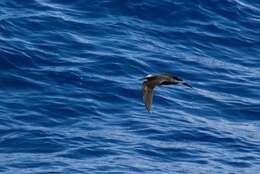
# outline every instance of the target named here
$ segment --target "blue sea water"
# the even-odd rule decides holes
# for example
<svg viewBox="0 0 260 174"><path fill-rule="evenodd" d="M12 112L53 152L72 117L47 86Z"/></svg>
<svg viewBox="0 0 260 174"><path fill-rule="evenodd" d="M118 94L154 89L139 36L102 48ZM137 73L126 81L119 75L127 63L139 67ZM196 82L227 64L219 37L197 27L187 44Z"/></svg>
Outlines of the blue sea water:
<svg viewBox="0 0 260 174"><path fill-rule="evenodd" d="M215 174L260 174L260 4L258 0L131 0L28 0L24 1L14 0L0 0L0 7L0 147L0 174L32 174L59 173L78 174L125 173L156 174L160 173ZM148 74L164 72L171 73L186 80L194 89L177 86L160 87L156 89L151 113L147 112L142 101L141 84L140 78Z"/></svg>

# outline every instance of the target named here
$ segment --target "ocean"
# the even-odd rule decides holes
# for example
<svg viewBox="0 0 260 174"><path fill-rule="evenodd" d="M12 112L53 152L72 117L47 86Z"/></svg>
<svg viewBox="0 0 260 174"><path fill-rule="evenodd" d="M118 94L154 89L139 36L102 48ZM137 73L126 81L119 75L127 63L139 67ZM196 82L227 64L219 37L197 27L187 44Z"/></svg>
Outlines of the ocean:
<svg viewBox="0 0 260 174"><path fill-rule="evenodd" d="M7 174L102 174L171 174L175 173L190 174L260 174L260 2L256 0L131 0L28 0L24 1L14 0L0 0L0 7L0 131L0 174ZM187 81L193 89L181 85L156 87L151 112L147 112L143 103L141 88L142 82L141 78L147 74L170 73Z"/></svg>

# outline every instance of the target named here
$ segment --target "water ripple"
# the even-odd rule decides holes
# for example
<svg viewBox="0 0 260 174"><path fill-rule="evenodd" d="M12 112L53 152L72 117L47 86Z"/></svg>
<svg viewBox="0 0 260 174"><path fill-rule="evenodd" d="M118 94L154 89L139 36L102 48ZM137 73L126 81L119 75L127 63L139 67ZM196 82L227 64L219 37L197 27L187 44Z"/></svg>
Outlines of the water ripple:
<svg viewBox="0 0 260 174"><path fill-rule="evenodd" d="M259 43L259 24L260 4L255 0L225 0L218 2L214 0L184 1L179 0L173 1L166 0L160 1L112 1L108 0L88 1L77 0L73 2L65 0L32 0L24 2L2 0L0 12L0 80L1 84L0 123L0 173L9 173L120 173L257 173L260 169L258 165L260 157L259 141L260 89L259 80L260 68L258 58L260 54ZM172 73L184 79L193 86L193 90L179 86L156 87L152 110L149 114L143 105L140 78L148 74L163 72Z"/></svg>

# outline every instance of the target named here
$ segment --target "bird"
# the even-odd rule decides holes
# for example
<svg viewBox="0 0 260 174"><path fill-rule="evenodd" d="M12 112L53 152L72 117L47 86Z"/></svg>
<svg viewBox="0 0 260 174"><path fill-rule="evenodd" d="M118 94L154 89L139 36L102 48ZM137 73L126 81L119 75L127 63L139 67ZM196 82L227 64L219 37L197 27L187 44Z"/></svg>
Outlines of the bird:
<svg viewBox="0 0 260 174"><path fill-rule="evenodd" d="M153 75L151 74L146 76L140 79L143 80L142 87L143 101L145 106L148 112L150 112L153 100L153 97L154 89L156 86L167 85L174 85L181 84L186 86L190 88L192 88L192 86L187 83L183 80L178 77L171 74L164 73L162 74Z"/></svg>

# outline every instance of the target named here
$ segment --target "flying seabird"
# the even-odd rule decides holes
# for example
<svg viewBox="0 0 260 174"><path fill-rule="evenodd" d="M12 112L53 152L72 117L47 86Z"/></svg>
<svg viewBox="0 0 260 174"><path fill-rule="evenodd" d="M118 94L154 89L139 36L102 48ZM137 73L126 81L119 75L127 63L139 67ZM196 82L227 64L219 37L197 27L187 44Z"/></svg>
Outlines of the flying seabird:
<svg viewBox="0 0 260 174"><path fill-rule="evenodd" d="M181 84L189 87L192 88L191 86L184 81L178 77L174 76L170 74L161 74L159 75L148 75L145 77L141 79L144 80L144 81L142 85L142 90L144 103L146 108L148 112L151 110L151 107L153 99L153 90L156 86L167 85L174 85Z"/></svg>

